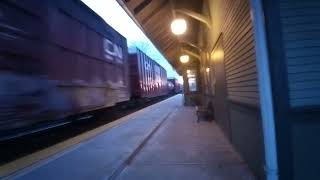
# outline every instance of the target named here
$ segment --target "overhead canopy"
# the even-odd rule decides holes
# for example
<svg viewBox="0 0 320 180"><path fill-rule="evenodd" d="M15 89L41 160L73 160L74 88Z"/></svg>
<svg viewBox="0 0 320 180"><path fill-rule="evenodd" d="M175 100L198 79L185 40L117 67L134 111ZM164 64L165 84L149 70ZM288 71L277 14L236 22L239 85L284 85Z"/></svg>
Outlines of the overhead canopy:
<svg viewBox="0 0 320 180"><path fill-rule="evenodd" d="M127 12L131 17L140 27L154 44L163 54L167 58L169 62L175 69L179 70L180 63L178 58L182 52L181 46L189 46L184 48L196 54L198 53L196 49L189 44L197 44L197 38L199 23L191 18L187 17L175 10L180 9L185 9L190 10L194 12L200 13L202 6L202 0L135 0L117 0L119 3ZM170 29L170 25L172 21L175 17L179 17L183 16L187 20L188 24L187 33L178 38L177 36L173 35ZM188 45L182 42L186 42L190 45Z"/></svg>

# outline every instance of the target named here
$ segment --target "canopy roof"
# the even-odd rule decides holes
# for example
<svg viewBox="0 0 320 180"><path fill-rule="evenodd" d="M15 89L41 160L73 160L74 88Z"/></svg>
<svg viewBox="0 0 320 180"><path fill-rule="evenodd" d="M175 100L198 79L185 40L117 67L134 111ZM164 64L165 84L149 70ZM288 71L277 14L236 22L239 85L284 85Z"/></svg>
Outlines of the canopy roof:
<svg viewBox="0 0 320 180"><path fill-rule="evenodd" d="M117 0L120 4L154 44L163 54L168 60L171 65L179 72L179 65L180 67L179 57L182 52L181 47L197 54L199 53L196 48L192 47L192 45L197 45L197 38L199 27L199 22L194 20L191 18L182 14L174 10L181 9L185 9L190 10L197 13L200 13L202 8L202 0ZM180 37L173 35L170 29L170 25L172 21L175 17L180 17L183 16L187 20L188 24L188 28L186 33Z"/></svg>

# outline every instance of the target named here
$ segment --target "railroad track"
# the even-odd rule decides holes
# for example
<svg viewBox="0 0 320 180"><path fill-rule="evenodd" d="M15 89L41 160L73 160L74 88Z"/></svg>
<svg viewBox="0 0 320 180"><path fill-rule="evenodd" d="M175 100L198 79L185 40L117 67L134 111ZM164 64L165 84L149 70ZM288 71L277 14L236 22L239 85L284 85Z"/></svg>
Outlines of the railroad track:
<svg viewBox="0 0 320 180"><path fill-rule="evenodd" d="M132 103L125 107L123 105L117 106L111 108L100 110L80 116L70 118L66 121L62 121L56 124L53 124L49 126L35 129L33 130L21 132L20 134L14 135L9 138L0 142L0 165L5 164L17 159L35 152L46 148L90 130L109 123L122 117L156 103L168 98L169 96L164 96L151 99L147 101L136 103Z"/></svg>

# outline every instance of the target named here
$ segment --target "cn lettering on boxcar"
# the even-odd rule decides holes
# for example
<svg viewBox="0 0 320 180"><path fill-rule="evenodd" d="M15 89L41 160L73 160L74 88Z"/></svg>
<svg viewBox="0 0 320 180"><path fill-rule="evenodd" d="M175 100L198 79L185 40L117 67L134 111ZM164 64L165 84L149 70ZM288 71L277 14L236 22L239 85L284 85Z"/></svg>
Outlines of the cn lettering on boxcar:
<svg viewBox="0 0 320 180"><path fill-rule="evenodd" d="M122 48L118 45L107 39L105 39L103 40L104 54L105 58L112 60L118 63L123 63L123 55Z"/></svg>
<svg viewBox="0 0 320 180"><path fill-rule="evenodd" d="M43 0L36 3L28 3L24 1L0 2L1 19L5 19L0 30L5 36L0 36L0 44L6 44L1 47L0 58L0 101L0 132L29 127L41 122L43 125L68 116L116 105L118 103L128 101L130 97L128 76L126 39L112 28L100 17L80 1L50 0ZM20 38L9 37L12 33Z"/></svg>

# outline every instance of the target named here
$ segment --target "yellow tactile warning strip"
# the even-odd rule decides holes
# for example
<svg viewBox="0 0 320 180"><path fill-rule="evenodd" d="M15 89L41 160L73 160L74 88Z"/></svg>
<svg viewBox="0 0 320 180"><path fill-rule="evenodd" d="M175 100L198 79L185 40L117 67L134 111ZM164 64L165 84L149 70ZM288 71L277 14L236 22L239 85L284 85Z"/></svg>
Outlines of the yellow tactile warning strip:
<svg viewBox="0 0 320 180"><path fill-rule="evenodd" d="M110 123L87 132L81 134L77 136L47 148L36 152L16 160L8 163L4 165L0 166L0 178L3 177L7 176L15 172L23 169L40 161L48 158L58 153L82 142L90 139L110 129L128 121L131 119L144 112L161 103L165 101L161 102L157 103L145 108L128 115ZM169 99L165 100L166 101Z"/></svg>

